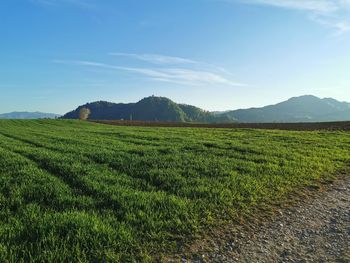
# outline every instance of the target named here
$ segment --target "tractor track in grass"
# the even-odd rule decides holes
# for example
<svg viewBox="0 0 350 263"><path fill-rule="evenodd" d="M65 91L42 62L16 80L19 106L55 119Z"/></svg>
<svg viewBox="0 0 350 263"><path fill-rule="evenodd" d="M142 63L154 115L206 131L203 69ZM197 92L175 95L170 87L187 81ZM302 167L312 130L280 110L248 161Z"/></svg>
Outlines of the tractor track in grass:
<svg viewBox="0 0 350 263"><path fill-rule="evenodd" d="M220 230L214 229L208 236L184 249L184 252L174 258L166 261L171 262L218 262L222 263L241 262L253 263L274 262L336 262L343 263L350 262L350 177L348 173L328 186L324 186L320 191L309 191L295 200L290 204L277 208L272 214L263 216L251 215L252 218L240 223L235 223Z"/></svg>
<svg viewBox="0 0 350 263"><path fill-rule="evenodd" d="M84 162L89 166L92 164L101 171L105 171L108 165L108 173L116 173L120 177L134 180L140 184L136 189L142 192L146 191L145 187L147 186L150 190L156 191L157 184L148 183L141 175L134 174L114 165L110 163L105 163L95 156L86 152L81 152L75 149L63 149L53 145L37 142L27 139L23 139L17 136L6 134L0 132L0 135L19 143L26 145L37 153L40 148L51 153L54 153L62 155L67 154L72 155L76 154L80 158L84 158ZM50 160L46 158L42 159L35 154L26 152L25 150L15 150L8 147L6 149L23 157L35 163L40 168L55 176L60 178L77 193L82 194L80 189L85 189L84 194L92 197L98 194L93 190L86 189L76 177L68 176L63 172L57 166L50 164Z"/></svg>
<svg viewBox="0 0 350 263"><path fill-rule="evenodd" d="M36 158L29 154L24 153L23 151L19 151L14 149L12 149L6 146L0 145L0 148L7 151L15 156L19 156L18 157L28 161L32 166L38 169L38 171L41 171L51 176L56 178L69 187L73 194L83 197L84 196L88 197L92 197L95 196L95 193L89 192L87 193L82 191L82 186L77 184L74 180L74 177L73 179L66 176L62 176L61 174L56 171L58 169L53 169L44 164Z"/></svg>

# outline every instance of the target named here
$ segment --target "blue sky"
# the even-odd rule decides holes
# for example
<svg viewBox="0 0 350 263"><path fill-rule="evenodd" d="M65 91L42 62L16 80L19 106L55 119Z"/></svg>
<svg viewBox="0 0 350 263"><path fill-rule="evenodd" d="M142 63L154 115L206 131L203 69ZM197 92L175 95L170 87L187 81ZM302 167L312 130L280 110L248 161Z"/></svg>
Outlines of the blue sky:
<svg viewBox="0 0 350 263"><path fill-rule="evenodd" d="M148 95L166 96L177 102L192 104L208 110L222 110L260 106L278 102L293 96L308 94L350 101L350 0L2 0L0 4L0 112L21 111L39 111L64 113L84 103L99 100L119 102L134 102Z"/></svg>

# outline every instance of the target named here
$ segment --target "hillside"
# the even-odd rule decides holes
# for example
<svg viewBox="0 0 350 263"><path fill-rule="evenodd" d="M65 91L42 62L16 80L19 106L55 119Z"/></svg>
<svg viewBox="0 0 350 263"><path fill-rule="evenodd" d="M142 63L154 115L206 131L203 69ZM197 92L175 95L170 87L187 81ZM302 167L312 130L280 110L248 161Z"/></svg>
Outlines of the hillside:
<svg viewBox="0 0 350 263"><path fill-rule="evenodd" d="M125 104L121 103L118 104L104 101L90 103L80 106L75 110L68 113L61 118L68 119L78 119L81 108L88 108L91 113L88 118L91 120L125 120L146 121L169 122L188 122L211 123L231 123L235 122L248 123L268 123L281 122L279 123L312 122L350 121L350 103L345 102L341 102L331 98L326 98L322 99L309 95L296 97L280 103L259 108L242 109L222 112L212 112L206 111L192 105L178 104L167 98L163 97L148 97L143 99L136 103Z"/></svg>
<svg viewBox="0 0 350 263"><path fill-rule="evenodd" d="M91 113L88 118L91 120L127 120L150 121L175 122L208 122L212 123L221 122L232 122L235 120L224 115L216 115L191 105L178 104L167 98L151 96L143 99L136 103L125 104L121 103L118 104L109 102L101 101L90 103L80 106L75 110L66 114L61 118L68 119L78 119L80 110L83 108L88 108Z"/></svg>
<svg viewBox="0 0 350 263"><path fill-rule="evenodd" d="M256 123L265 122L313 122L336 121L345 121L350 120L350 103L344 102L340 102L334 99L328 98L321 99L315 96L307 95L308 96L295 97L283 102L277 104L259 108L243 109L226 112L224 114L238 120L238 122Z"/></svg>
<svg viewBox="0 0 350 263"><path fill-rule="evenodd" d="M8 113L0 114L0 119L45 119L43 118L49 119L53 119L61 116L57 114L48 113L36 112L10 112L12 113Z"/></svg>

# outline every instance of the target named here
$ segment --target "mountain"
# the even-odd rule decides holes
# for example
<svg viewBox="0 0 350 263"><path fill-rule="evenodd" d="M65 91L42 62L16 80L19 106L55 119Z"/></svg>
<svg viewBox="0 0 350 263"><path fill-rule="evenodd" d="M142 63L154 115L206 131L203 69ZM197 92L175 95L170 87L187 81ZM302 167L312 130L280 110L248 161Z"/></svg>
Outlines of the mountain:
<svg viewBox="0 0 350 263"><path fill-rule="evenodd" d="M35 112L12 112L10 113L0 114L0 119L42 119L46 118L48 119L52 119L60 117L60 115L56 114L49 113Z"/></svg>
<svg viewBox="0 0 350 263"><path fill-rule="evenodd" d="M100 101L86 104L78 107L77 109L66 114L61 118L70 119L78 119L82 109L88 109L90 112L88 119L93 120L128 120L149 121L172 122L208 122L212 123L225 122L233 122L233 119L223 114L217 116L209 112L190 105L178 104L167 98L151 96L143 99L136 103L125 104L121 103L118 104L104 101Z"/></svg>
<svg viewBox="0 0 350 263"><path fill-rule="evenodd" d="M280 103L259 108L242 109L222 112L208 112L192 105L178 104L167 98L154 96L145 98L136 103L125 104L121 103L118 104L109 102L101 101L90 103L80 106L75 110L68 113L61 118L69 119L78 119L82 109L89 109L89 119L94 120L130 120L149 121L172 122L190 122L213 123L239 122L244 123L291 122L312 122L343 121L350 120L350 103L345 102L341 102L331 98L326 98L322 99L311 95L306 96L294 97L286 101Z"/></svg>
<svg viewBox="0 0 350 263"><path fill-rule="evenodd" d="M239 122L246 123L255 123L278 122L313 122L336 121L343 121L350 120L350 103L345 102L341 102L331 98L327 98L321 99L317 97L309 95L306 96L294 97L286 101L277 104L259 108L243 109L231 111L223 113L225 115L235 119Z"/></svg>

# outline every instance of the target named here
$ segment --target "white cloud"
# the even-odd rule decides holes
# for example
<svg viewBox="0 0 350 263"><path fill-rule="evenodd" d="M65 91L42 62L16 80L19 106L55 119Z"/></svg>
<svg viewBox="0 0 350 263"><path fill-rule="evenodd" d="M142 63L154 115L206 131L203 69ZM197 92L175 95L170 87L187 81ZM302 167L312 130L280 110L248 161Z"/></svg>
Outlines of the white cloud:
<svg viewBox="0 0 350 263"><path fill-rule="evenodd" d="M108 54L112 56L123 57L127 58L141 61L145 62L159 66L163 66L178 65L189 66L209 69L211 71L219 72L226 75L231 75L231 73L223 67L212 64L187 58L181 57L169 56L157 54L141 54L129 53L116 52Z"/></svg>
<svg viewBox="0 0 350 263"><path fill-rule="evenodd" d="M154 64L163 65L186 64L196 64L199 62L189 59L180 57L168 56L156 54L139 54L127 53L123 53L117 52L119 53L110 53L110 55L114 56L125 57L143 61Z"/></svg>
<svg viewBox="0 0 350 263"><path fill-rule="evenodd" d="M241 2L249 4L255 4L273 6L279 8L284 8L299 11L305 12L309 18L318 23L327 27L335 29L337 35L342 34L346 32L350 32L350 0L240 0ZM237 0L224 0L231 2L237 2Z"/></svg>
<svg viewBox="0 0 350 263"><path fill-rule="evenodd" d="M151 79L166 82L181 83L191 85L218 85L241 86L246 86L245 84L241 83L234 82L221 75L212 72L177 68L152 69L142 68L124 68L120 67L120 69L138 73L151 78Z"/></svg>
<svg viewBox="0 0 350 263"><path fill-rule="evenodd" d="M327 13L335 11L338 9L338 5L335 2L337 1L327 0L247 0L244 2L252 3L269 5L279 7L293 9L308 11L320 13Z"/></svg>
<svg viewBox="0 0 350 263"><path fill-rule="evenodd" d="M318 16L312 15L314 16L310 16L310 19L320 24L329 28L333 28L335 31L335 32L334 36L338 36L348 32L350 32L350 18L349 16L349 20L341 19L336 18L338 17L328 17Z"/></svg>
<svg viewBox="0 0 350 263"><path fill-rule="evenodd" d="M102 63L90 61L78 60L54 60L51 62L55 63L71 65L90 67L100 68L119 71L123 71L137 74L152 80L157 81L179 84L196 86L211 85L241 86L247 86L246 84L235 82L222 75L213 72L202 70L197 70L181 68L154 68L132 67L117 66L109 64Z"/></svg>

